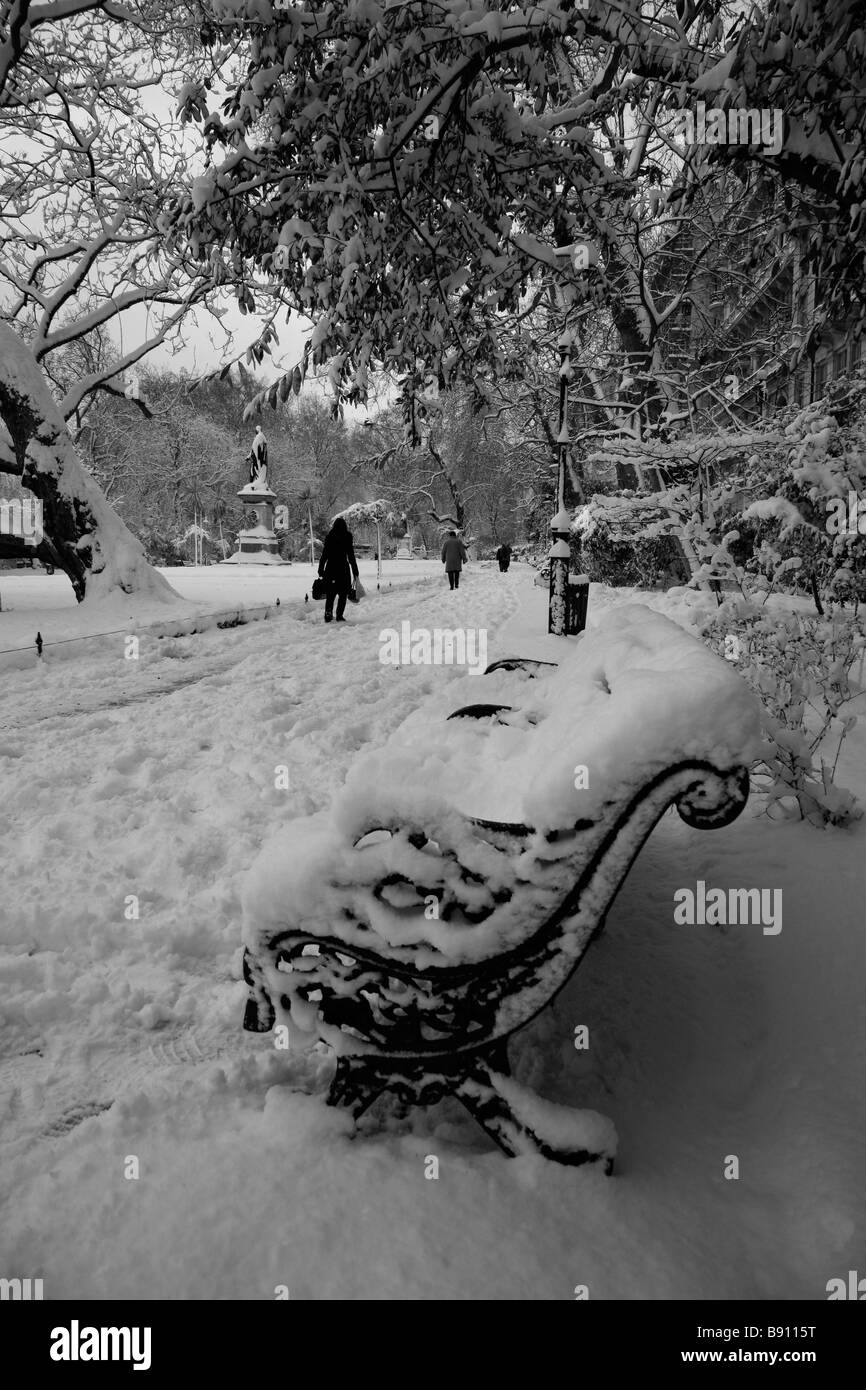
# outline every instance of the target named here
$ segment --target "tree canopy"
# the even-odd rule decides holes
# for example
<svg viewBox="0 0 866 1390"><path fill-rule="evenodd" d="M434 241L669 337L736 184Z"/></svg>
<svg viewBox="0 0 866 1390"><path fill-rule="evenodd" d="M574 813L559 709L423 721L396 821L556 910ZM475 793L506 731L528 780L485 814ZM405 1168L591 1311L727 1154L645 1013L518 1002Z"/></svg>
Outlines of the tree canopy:
<svg viewBox="0 0 866 1390"><path fill-rule="evenodd" d="M656 329L691 299L688 285L659 305L655 295L669 281L647 276L640 252L649 243L682 241L684 219L703 186L726 164L749 186L759 177L773 183L774 212L743 254L758 255L781 217L802 227L817 267L832 273L832 293L845 305L864 283L863 140L866 118L861 85L866 38L858 0L775 0L765 8L686 0L674 7L568 0L497 4L484 0L270 4L268 0L207 0L210 42L245 36L250 60L246 74L218 110L201 84L189 84L181 104L185 117L200 121L212 162L166 219L166 229L233 282L242 308L254 309L256 280L315 324L300 370L324 365L348 400L364 399L374 367L397 370L412 387L428 373L445 387L458 372L473 378L519 371L522 346L510 330L542 302L569 320L607 305L636 370L649 374ZM699 101L725 109L781 111L784 137L777 152L760 143L685 145L677 115ZM557 250L577 244L594 254L571 260Z"/></svg>

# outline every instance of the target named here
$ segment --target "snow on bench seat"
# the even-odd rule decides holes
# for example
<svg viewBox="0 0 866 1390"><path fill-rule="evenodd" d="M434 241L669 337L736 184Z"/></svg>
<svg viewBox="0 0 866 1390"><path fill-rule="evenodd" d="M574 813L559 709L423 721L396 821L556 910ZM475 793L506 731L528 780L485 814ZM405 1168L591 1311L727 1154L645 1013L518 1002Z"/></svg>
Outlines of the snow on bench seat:
<svg viewBox="0 0 866 1390"><path fill-rule="evenodd" d="M347 777L339 811L340 822L347 833L378 816L382 825L416 815L419 804L457 808L468 815L529 824L541 831L564 828L583 816L596 816L605 802L616 801L639 780L682 758L701 757L725 768L749 760L757 728L757 704L736 672L678 625L642 605L630 605L605 614L603 625L569 644L564 661L547 677L530 681L519 671L454 682L411 715L385 746L358 760ZM442 722L454 709L479 701L517 706L513 715L482 727L453 720L446 734ZM587 767L589 786L576 791L574 768Z"/></svg>

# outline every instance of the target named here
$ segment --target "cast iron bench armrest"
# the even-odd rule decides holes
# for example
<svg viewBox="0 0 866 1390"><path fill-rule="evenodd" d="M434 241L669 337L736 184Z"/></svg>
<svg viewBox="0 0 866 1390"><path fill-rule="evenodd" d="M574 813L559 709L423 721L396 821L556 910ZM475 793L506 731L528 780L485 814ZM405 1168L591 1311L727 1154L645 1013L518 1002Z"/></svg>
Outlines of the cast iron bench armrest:
<svg viewBox="0 0 866 1390"><path fill-rule="evenodd" d="M365 947L339 936L298 929L274 933L264 952L287 985L276 999L282 1017L300 1002L316 1009L318 1035L338 1051L336 1072L327 1099L359 1117L379 1094L388 1090L405 1103L430 1104L446 1095L456 1095L508 1155L534 1150L569 1164L598 1161L610 1172L615 1139L600 1117L591 1118L588 1130L597 1143L582 1142L580 1129L587 1119L576 1111L577 1138L563 1142L561 1118L554 1126L555 1139L544 1137L552 1109L509 1079L508 1037L534 1017L566 983L590 943L602 930L606 913L639 850L659 818L672 803L689 826L706 829L727 824L741 812L749 793L746 769L719 770L704 760L685 760L639 788L606 824L579 820L570 831L553 831L539 838L529 826L467 817L467 827L513 853L525 855L528 839L566 850L574 881L551 913L518 944L475 963L414 965L415 949ZM270 1031L278 1017L273 996L274 968L267 972L246 952L244 970L250 992L243 1026L253 1031ZM388 876L372 888L373 898L393 886L397 876ZM377 833L398 833L371 826L359 841ZM418 845L426 838L418 832L412 837Z"/></svg>
<svg viewBox="0 0 866 1390"><path fill-rule="evenodd" d="M531 658L510 657L497 660L486 667L484 674L491 674L501 670L508 671L521 670L527 673L532 678L546 670L556 669L558 663L548 662Z"/></svg>

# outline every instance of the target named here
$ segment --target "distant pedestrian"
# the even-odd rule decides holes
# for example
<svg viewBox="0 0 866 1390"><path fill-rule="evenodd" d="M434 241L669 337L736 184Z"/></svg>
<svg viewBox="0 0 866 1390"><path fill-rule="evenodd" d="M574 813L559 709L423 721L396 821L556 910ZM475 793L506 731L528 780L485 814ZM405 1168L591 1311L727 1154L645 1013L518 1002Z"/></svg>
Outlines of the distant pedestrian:
<svg viewBox="0 0 866 1390"><path fill-rule="evenodd" d="M496 557L499 563L499 568L501 572L507 572L510 563L511 555L511 548L507 543L503 543L496 551Z"/></svg>
<svg viewBox="0 0 866 1390"><path fill-rule="evenodd" d="M359 574L351 533L344 518L337 517L326 537L318 567L319 576L324 580L326 587L324 621L328 623L334 620L334 603L336 598L336 622L345 622L344 613L349 591Z"/></svg>
<svg viewBox="0 0 866 1390"><path fill-rule="evenodd" d="M441 557L448 576L450 588L454 590L459 588L459 579L463 563L468 560L468 554L462 541L457 535L456 531L450 530L447 535L443 545Z"/></svg>

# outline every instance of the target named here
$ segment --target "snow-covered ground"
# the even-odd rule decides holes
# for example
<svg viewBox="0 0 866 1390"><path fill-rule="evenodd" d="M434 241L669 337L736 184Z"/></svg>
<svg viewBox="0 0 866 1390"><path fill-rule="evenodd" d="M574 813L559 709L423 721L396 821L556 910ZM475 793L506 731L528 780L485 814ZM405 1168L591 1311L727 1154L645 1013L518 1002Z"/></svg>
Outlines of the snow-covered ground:
<svg viewBox="0 0 866 1390"><path fill-rule="evenodd" d="M504 1159L459 1107L446 1103L351 1138L348 1120L290 1085L324 1085L324 1063L277 1053L271 1039L241 1032L240 897L248 867L276 826L327 805L359 751L374 749L429 695L460 674L449 667L382 665L378 633L385 627L486 627L489 657L555 652L558 639L546 638L546 598L527 569L469 568L454 595L433 563L350 609L345 627L328 626L296 590L269 622L166 639L142 637L137 661L117 642L70 644L72 654L4 673L0 690L0 770L5 812L0 893L0 1275L43 1278L46 1298L271 1299L282 1284L294 1299L572 1299L579 1284L595 1299L824 1299L827 1280L864 1267L864 1063L863 823L844 833L768 822L757 801L728 829L692 832L673 812L661 821L624 885L601 937L559 998L512 1045L519 1077L549 1097L609 1114L621 1136L615 1177L532 1158ZM673 893L702 879L709 885L782 888L783 931L675 925ZM192 591L209 571L170 573L188 601L209 607L261 602L302 578L292 566L242 598L234 571L223 594ZM866 800L866 736L859 726L846 743L839 779ZM688 625L689 600L677 593L651 602ZM592 587L590 615L633 596ZM574 1049L576 1025L589 1026L590 1050ZM290 791L274 788L277 765L290 768ZM18 597L51 581L26 575ZM429 1154L439 1158L439 1179L424 1178ZM724 1178L730 1155L739 1158L739 1179Z"/></svg>
<svg viewBox="0 0 866 1390"><path fill-rule="evenodd" d="M163 568L159 570L178 595L175 600L151 593L130 598L117 591L109 598L87 599L79 605L66 575L38 570L0 570L0 671L25 668L35 659L35 636L40 632L45 649L53 648L58 659L80 654L79 645L83 640L91 652L106 639L144 632L156 635L172 635L203 628L243 608L249 620L262 617L263 609L277 604L303 603L317 572L309 562L282 566L244 565ZM388 561L382 563L381 590L416 583L422 577L441 574L441 563L432 560ZM365 587L374 591L378 582L376 561L360 560L359 569Z"/></svg>

